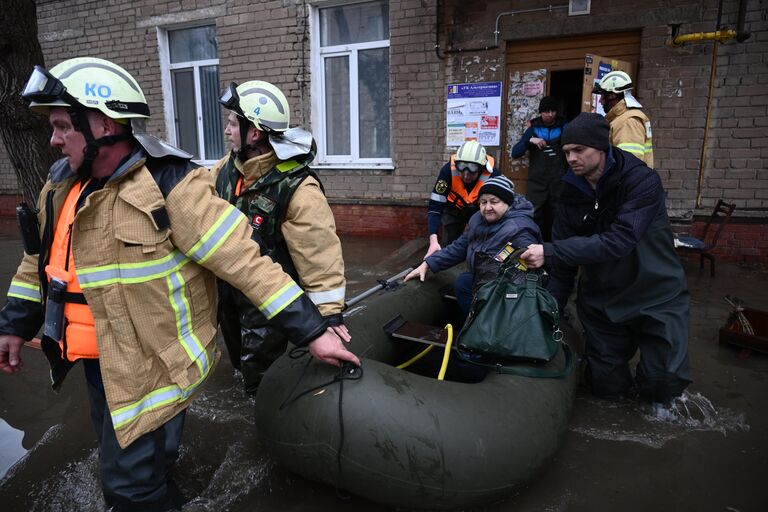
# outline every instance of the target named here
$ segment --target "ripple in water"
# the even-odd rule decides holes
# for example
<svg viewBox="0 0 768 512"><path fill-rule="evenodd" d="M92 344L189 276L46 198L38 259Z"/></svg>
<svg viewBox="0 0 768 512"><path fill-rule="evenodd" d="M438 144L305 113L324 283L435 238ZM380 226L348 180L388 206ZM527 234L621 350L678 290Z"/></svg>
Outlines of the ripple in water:
<svg viewBox="0 0 768 512"><path fill-rule="evenodd" d="M62 471L43 480L30 491L34 503L29 512L102 512L105 508L98 472L98 449L93 449L85 459L68 462Z"/></svg>
<svg viewBox="0 0 768 512"><path fill-rule="evenodd" d="M588 420L574 423L569 430L597 439L616 441L634 442L654 448L661 448L669 441L692 431L706 431L719 432L725 436L729 432L746 432L750 430L745 415L725 408L718 408L708 399L699 393L686 393L673 400L669 407L664 407L659 404L647 405L632 401L608 402L589 399L586 405L589 412L584 415Z"/></svg>

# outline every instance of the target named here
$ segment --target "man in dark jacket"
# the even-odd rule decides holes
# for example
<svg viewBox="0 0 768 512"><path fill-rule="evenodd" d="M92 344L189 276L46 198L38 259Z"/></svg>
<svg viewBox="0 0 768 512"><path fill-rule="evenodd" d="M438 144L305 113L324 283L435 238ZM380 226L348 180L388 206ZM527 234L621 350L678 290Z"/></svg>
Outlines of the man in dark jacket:
<svg viewBox="0 0 768 512"><path fill-rule="evenodd" d="M512 158L521 158L528 150L529 154L529 166L526 193L526 197L535 205L534 219L539 226L546 241L551 240L551 228L554 218L555 209L561 185L561 179L567 167L561 147L562 130L567 124L565 120L557 115L557 99L548 95L539 102L539 116L533 119L530 126L513 148L511 154Z"/></svg>
<svg viewBox="0 0 768 512"><path fill-rule="evenodd" d="M600 114L582 113L563 131L563 149L570 167L566 175L553 231L553 242L530 246L522 256L533 268L546 264L551 270L550 290L562 308L570 295L577 270L580 266L577 306L587 339L586 355L587 374L593 394L602 398L619 399L632 393L634 388L643 399L664 403L681 394L691 381L687 349L689 310L689 295L683 270L677 258L665 205L665 195L659 176L634 155L609 145L609 124ZM639 348L641 357L633 380L628 363Z"/></svg>

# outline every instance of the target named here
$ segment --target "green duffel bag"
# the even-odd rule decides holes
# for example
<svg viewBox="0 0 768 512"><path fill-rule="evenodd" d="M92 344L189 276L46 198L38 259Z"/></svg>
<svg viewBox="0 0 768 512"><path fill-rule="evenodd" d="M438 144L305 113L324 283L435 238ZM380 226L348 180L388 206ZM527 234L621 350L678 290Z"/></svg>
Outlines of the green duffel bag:
<svg viewBox="0 0 768 512"><path fill-rule="evenodd" d="M471 307L469 315L458 337L457 344L462 358L473 363L494 367L498 372L538 377L561 378L571 370L571 354L563 339L563 334L559 327L559 312L556 300L541 284L543 270L523 272L505 264L496 278L482 286L478 291ZM517 362L545 364L553 359L562 345L567 361L563 370L543 371L535 366L510 366Z"/></svg>

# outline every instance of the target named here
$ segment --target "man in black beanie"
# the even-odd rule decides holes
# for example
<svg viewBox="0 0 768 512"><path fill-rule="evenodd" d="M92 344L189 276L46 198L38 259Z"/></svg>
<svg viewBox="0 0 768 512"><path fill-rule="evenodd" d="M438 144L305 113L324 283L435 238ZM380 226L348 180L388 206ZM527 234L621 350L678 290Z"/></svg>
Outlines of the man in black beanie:
<svg viewBox="0 0 768 512"><path fill-rule="evenodd" d="M672 233L666 211L664 190L658 175L632 154L609 145L609 125L600 114L582 113L569 124L562 136L563 150L570 168L563 179L564 184L553 229L553 242L531 245L522 256L532 267L548 266L551 276L549 288L563 309L573 289L574 279L580 266L577 303L578 314L586 335L586 375L594 395L608 399L620 399L637 393L648 401L665 404L681 394L691 381L687 347L688 339L689 297L685 276L674 249ZM639 348L641 356L633 378L628 363Z"/></svg>
<svg viewBox="0 0 768 512"><path fill-rule="evenodd" d="M530 126L512 149L512 158L519 158L529 151L529 165L525 196L534 204L534 219L539 226L546 241L551 240L551 228L560 187L560 181L566 169L565 159L562 152L560 139L564 128L567 124L564 118L557 116L558 100L551 96L545 96L539 103L539 116L532 120Z"/></svg>

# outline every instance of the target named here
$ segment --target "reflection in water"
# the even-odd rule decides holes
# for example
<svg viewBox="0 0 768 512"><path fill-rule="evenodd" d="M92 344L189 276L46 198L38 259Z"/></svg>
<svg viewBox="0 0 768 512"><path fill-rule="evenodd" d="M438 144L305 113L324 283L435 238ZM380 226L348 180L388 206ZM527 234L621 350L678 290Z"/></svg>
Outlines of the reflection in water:
<svg viewBox="0 0 768 512"><path fill-rule="evenodd" d="M591 399L586 400L585 408L589 408L591 420L587 426L576 420L569 430L597 439L638 443L654 448L662 448L664 444L689 432L700 431L720 432L725 436L729 432L748 432L750 428L743 413L738 413L726 408L718 408L708 399L699 393L690 393L686 390L683 395L673 400L669 407L663 407L657 404L651 406L633 401L615 402L608 402Z"/></svg>
<svg viewBox="0 0 768 512"><path fill-rule="evenodd" d="M14 428L0 417L0 484L10 468L11 469L20 459L26 455L27 451L23 448L22 443L24 432Z"/></svg>

